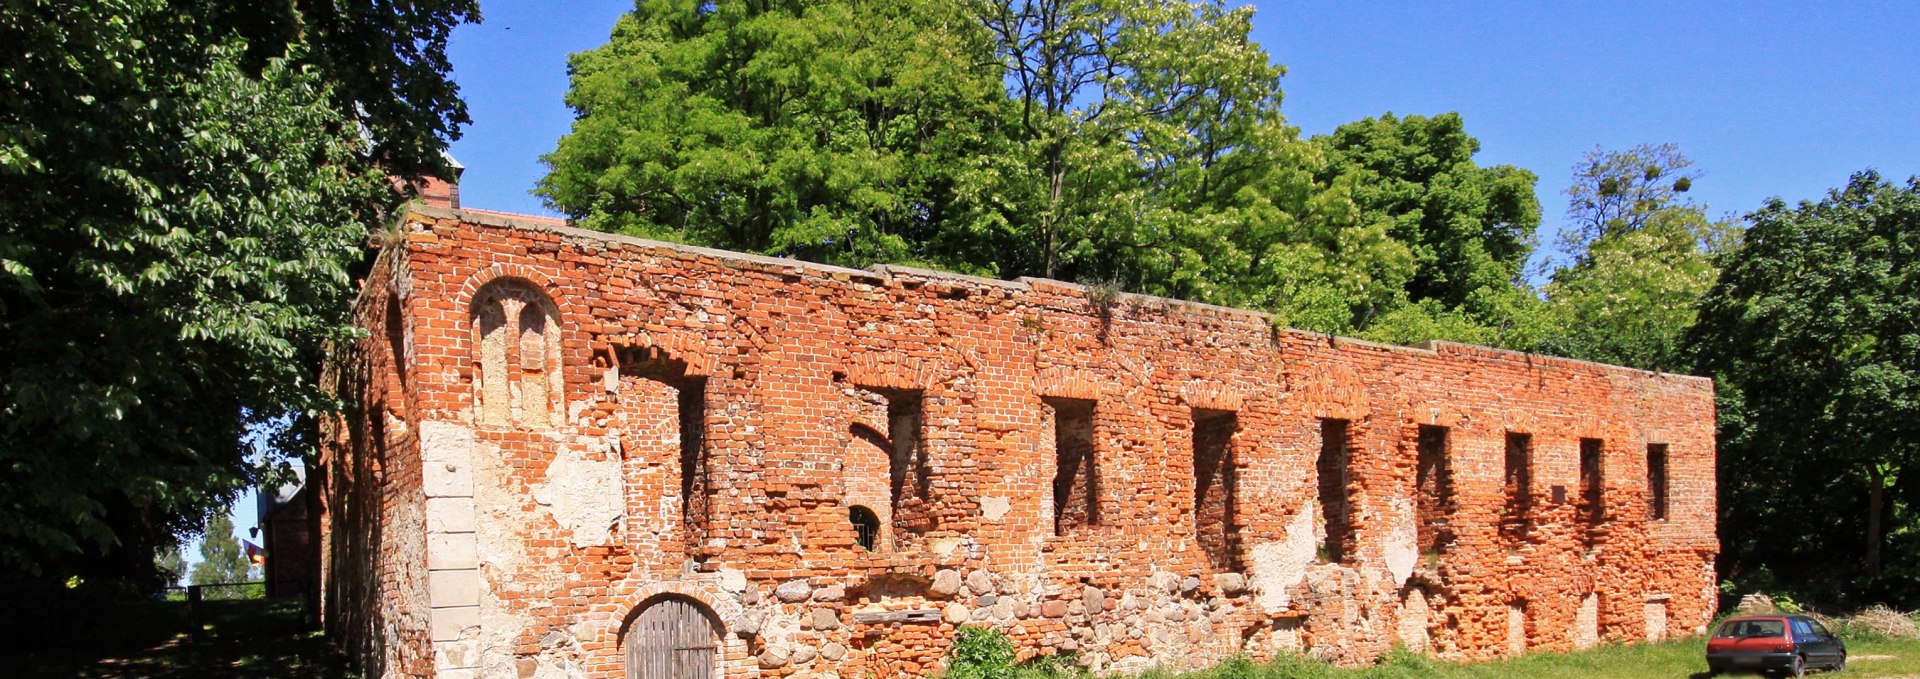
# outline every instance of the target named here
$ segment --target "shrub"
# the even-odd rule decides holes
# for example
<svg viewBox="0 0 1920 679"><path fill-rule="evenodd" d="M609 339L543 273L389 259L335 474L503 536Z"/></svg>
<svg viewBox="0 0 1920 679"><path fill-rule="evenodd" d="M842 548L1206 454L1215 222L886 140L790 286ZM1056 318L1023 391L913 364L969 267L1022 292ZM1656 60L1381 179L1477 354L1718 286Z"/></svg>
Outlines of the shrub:
<svg viewBox="0 0 1920 679"><path fill-rule="evenodd" d="M962 627L957 632L948 654L948 665L943 677L947 679L1015 679L1016 669L1014 665L1015 655L1012 643L998 630L981 627Z"/></svg>

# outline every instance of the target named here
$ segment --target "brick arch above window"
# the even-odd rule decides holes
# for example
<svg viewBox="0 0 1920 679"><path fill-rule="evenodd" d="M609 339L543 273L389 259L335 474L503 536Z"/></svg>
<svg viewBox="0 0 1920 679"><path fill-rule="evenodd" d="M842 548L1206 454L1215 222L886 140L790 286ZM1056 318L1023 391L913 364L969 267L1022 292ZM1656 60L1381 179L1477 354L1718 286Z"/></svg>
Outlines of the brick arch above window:
<svg viewBox="0 0 1920 679"><path fill-rule="evenodd" d="M475 419L484 424L547 427L557 425L565 412L561 354L561 317L558 305L531 280L510 277L496 279L479 287L470 297L469 318L473 339Z"/></svg>

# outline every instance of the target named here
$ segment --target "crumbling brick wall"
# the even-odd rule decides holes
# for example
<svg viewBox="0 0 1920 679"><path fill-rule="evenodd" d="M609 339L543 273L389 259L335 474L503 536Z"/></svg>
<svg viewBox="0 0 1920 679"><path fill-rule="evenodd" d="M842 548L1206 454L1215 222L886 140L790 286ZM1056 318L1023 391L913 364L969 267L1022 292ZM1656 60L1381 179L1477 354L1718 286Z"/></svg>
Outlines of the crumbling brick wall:
<svg viewBox="0 0 1920 679"><path fill-rule="evenodd" d="M341 414L320 423L322 443L307 492L319 496L321 616L329 634L340 642L355 665L371 676L433 676L434 665L426 635L430 622L427 606L425 502L408 367L407 316L394 283L405 279L405 250L391 247L378 257L355 310L358 325L369 332L348 346L335 346L322 378L348 406Z"/></svg>
<svg viewBox="0 0 1920 679"><path fill-rule="evenodd" d="M1009 634L1024 656L1069 652L1100 671L1207 665L1233 654L1307 653L1345 664L1368 662L1397 642L1446 658L1471 659L1699 631L1713 613L1714 419L1710 381L1446 343L1399 348L1275 328L1263 314L1148 297L1104 295L1050 280L993 281L897 267L851 270L569 230L556 221L419 207L367 298L398 290L411 340L404 389L418 436L385 455L417 457L425 512L430 631L422 633L440 676L622 676L631 622L656 601L692 602L716 621L711 660L724 676L914 676L936 668L957 624L991 625ZM1343 559L1328 554L1318 466L1325 420L1341 420L1347 467ZM1599 446L1601 519L1583 504L1581 447ZM1508 435L1526 435L1525 502L1508 499ZM1652 518L1651 450L1664 450L1666 518ZM1089 449L1063 444L1059 423L1091 428ZM330 586L351 590L354 575L335 571ZM325 496L351 505L357 485ZM1062 403L1089 413L1061 418Z"/></svg>

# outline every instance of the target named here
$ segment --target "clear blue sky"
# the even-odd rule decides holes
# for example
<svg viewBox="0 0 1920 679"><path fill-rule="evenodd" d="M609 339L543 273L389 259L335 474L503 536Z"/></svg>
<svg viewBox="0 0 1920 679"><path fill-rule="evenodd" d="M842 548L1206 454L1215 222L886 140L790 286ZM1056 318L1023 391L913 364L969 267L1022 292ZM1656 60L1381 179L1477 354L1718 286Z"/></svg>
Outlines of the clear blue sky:
<svg viewBox="0 0 1920 679"><path fill-rule="evenodd" d="M1535 171L1546 218L1541 241L1547 245L1561 224L1570 168L1595 145L1618 149L1641 143L1677 143L1705 174L1692 193L1716 215L1754 210L1768 197L1815 199L1859 169L1874 168L1900 179L1920 172L1920 2L1561 2L1296 2L1256 1L1255 39L1290 72L1283 81L1286 115L1307 134L1324 134L1344 122L1385 112L1431 114L1458 110L1482 145L1481 164L1511 164ZM529 191L545 171L539 160L571 126L571 112L564 105L567 54L604 44L615 19L634 5L624 0L485 0L485 23L456 30L451 48L455 74L475 120L452 151L466 165L461 198L466 206L551 215Z"/></svg>

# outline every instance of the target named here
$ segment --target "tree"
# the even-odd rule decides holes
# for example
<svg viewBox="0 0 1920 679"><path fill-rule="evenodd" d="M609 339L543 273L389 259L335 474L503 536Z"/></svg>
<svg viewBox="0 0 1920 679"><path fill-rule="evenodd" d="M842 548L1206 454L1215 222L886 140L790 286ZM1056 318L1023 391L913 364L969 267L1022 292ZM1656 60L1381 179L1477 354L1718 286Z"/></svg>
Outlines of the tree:
<svg viewBox="0 0 1920 679"><path fill-rule="evenodd" d="M155 567L163 579L165 584L171 586L180 584L181 580L189 574L189 568L182 554L180 545L174 544L166 544L161 546L156 557Z"/></svg>
<svg viewBox="0 0 1920 679"><path fill-rule="evenodd" d="M1765 568L1786 581L1804 583L1811 593L1843 603L1889 602L1910 607L1920 602L1920 570L1909 566L1920 552L1914 509L1920 502L1920 284L1920 178L1897 185L1864 171L1822 200L1790 206L1776 198L1749 216L1743 243L1719 257L1722 272L1701 306L1698 325L1687 337L1699 372L1715 376L1720 394L1720 491L1725 554L1723 572L1736 581Z"/></svg>
<svg viewBox="0 0 1920 679"><path fill-rule="evenodd" d="M1411 255L1378 225L1360 223L1349 180L1318 181L1325 155L1301 139L1280 113L1280 68L1249 36L1252 9L1229 10L1214 1L1137 0L1099 3L1086 1L976 0L971 10L989 30L1018 119L996 186L1028 241L1019 270L1054 278L1111 281L1136 291L1268 310L1295 324L1329 331L1351 329L1360 310L1394 299L1411 269Z"/></svg>
<svg viewBox="0 0 1920 679"><path fill-rule="evenodd" d="M1430 117L1386 114L1339 126L1333 134L1312 139L1326 150L1330 161L1322 171L1323 182L1348 176L1364 222L1386 222L1392 237L1410 247L1417 266L1407 286L1408 301L1436 300L1445 309L1471 308L1486 295L1515 287L1533 247L1534 233L1540 222L1540 205L1535 193L1536 176L1530 171L1506 165L1479 167L1473 159L1481 143L1465 132L1463 119L1455 112Z"/></svg>
<svg viewBox="0 0 1920 679"><path fill-rule="evenodd" d="M991 273L996 262L982 255L1010 242L1001 226L974 207L978 199L959 189L973 158L991 152L985 144L1002 116L996 71L984 57L984 34L963 30L966 20L952 3L921 1L886 3L786 1L759 3L683 1L641 3L618 22L608 45L573 56L568 104L579 114L572 130L544 160L552 169L537 191L586 227L840 264L921 262ZM960 234L986 237L976 246Z"/></svg>
<svg viewBox="0 0 1920 679"><path fill-rule="evenodd" d="M451 25L476 16L473 0L411 2L170 3L159 0L93 0L61 3L6 3L0 14L0 139L0 362L0 580L99 581L153 577L155 548L170 543L263 474L240 441L253 426L291 421L332 407L315 379L325 342L349 337L350 272L365 260L368 229L399 202L388 170L411 176L443 164L439 151L466 117L447 77L443 48ZM297 454L307 427L295 426L281 439L276 457Z"/></svg>
<svg viewBox="0 0 1920 679"><path fill-rule="evenodd" d="M190 576L190 583L196 585L235 583L248 581L252 566L234 533L234 526L230 518L223 512L217 512L207 523L199 549L201 560L193 565Z"/></svg>
<svg viewBox="0 0 1920 679"><path fill-rule="evenodd" d="M1692 207L1682 196L1701 175L1691 169L1692 163L1672 144L1637 146L1624 151L1609 151L1596 147L1575 168L1574 182L1567 191L1570 198L1567 215L1575 227L1562 233L1563 248L1570 253L1579 253L1589 248L1594 241L1609 235L1640 230L1652 220L1674 209Z"/></svg>
<svg viewBox="0 0 1920 679"><path fill-rule="evenodd" d="M1697 303L1716 279L1713 255L1738 236L1732 225L1708 220L1705 208L1680 197L1697 174L1686 170L1692 164L1671 145L1637 147L1623 151L1593 150L1576 169L1574 185L1569 189L1569 216L1576 225L1562 239L1574 262L1554 272L1544 292L1548 302L1545 312L1557 330L1542 341L1539 350L1571 357L1656 370L1676 371L1689 367L1682 350L1682 336L1694 323Z"/></svg>
<svg viewBox="0 0 1920 679"><path fill-rule="evenodd" d="M1331 329L1351 328L1357 310L1394 299L1412 267L1411 256L1378 225L1360 224L1346 180L1318 181L1325 158L1279 116L1279 68L1247 37L1251 13L1210 1L1134 0L1113 3L1008 1L865 3L848 0L644 3L621 21L608 45L575 58L569 102L579 114L572 132L559 143L540 191L552 204L590 227L848 265L904 261L1004 277L1031 275L1108 283L1143 292L1275 310L1300 323Z"/></svg>

